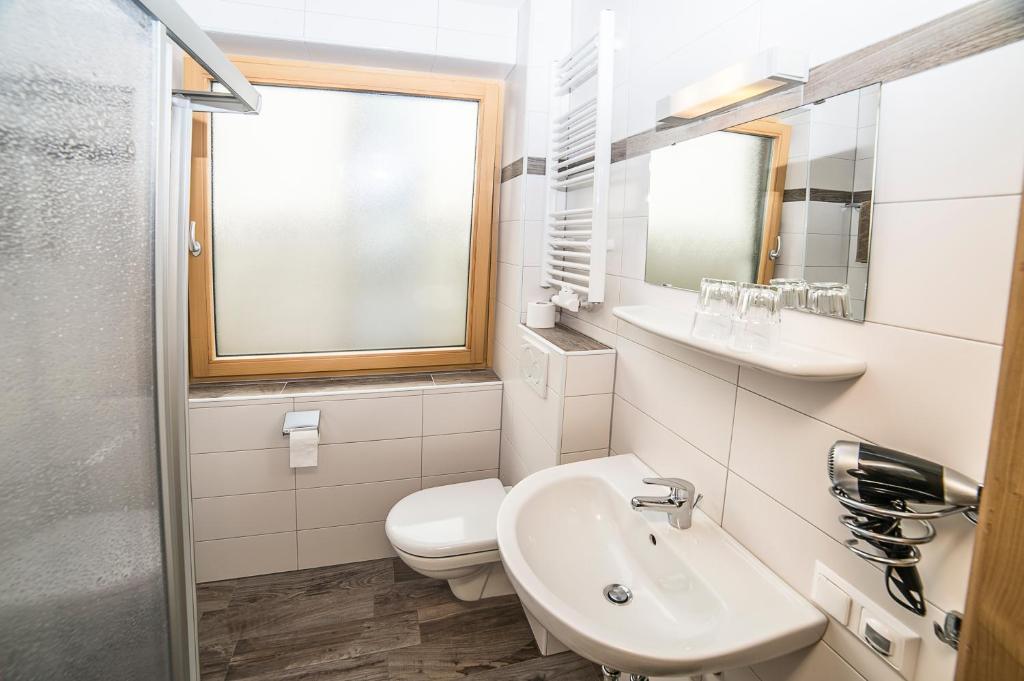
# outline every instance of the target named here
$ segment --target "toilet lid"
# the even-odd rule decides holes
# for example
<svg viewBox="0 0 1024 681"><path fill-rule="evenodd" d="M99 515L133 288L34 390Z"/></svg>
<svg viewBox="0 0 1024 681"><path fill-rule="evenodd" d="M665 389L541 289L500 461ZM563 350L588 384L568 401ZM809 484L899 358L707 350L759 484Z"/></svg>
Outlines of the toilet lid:
<svg viewBox="0 0 1024 681"><path fill-rule="evenodd" d="M394 547L406 553L427 558L441 558L493 550L497 549L496 524L498 509L506 494L500 480L492 478L425 489L414 493L399 501L388 514L385 527L387 535Z"/></svg>

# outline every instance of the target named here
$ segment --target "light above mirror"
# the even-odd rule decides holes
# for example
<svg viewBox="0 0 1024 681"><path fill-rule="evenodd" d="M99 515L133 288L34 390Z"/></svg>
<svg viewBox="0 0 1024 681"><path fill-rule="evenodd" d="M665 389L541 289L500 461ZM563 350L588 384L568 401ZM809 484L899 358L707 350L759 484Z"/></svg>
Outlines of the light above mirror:
<svg viewBox="0 0 1024 681"><path fill-rule="evenodd" d="M721 70L662 99L657 103L656 114L659 122L674 119L693 119L744 102L806 83L808 76L808 62L806 54L782 48L773 48Z"/></svg>
<svg viewBox="0 0 1024 681"><path fill-rule="evenodd" d="M877 84L652 151L645 281L653 284L698 291L702 277L767 284L774 279L792 280L821 294L799 296L799 309L862 322L866 303L875 143L880 88Z"/></svg>

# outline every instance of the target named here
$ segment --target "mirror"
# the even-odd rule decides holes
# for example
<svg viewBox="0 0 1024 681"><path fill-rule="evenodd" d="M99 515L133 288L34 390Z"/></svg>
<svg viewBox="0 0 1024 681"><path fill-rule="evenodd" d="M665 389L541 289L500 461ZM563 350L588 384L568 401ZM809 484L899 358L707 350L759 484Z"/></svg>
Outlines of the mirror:
<svg viewBox="0 0 1024 681"><path fill-rule="evenodd" d="M799 279L814 284L846 284L850 297L842 312L830 311L832 315L863 322L866 301L875 146L880 86L876 84L651 152L651 181L645 281L654 284L698 291L702 277L764 283L777 279ZM804 308L807 312L827 312Z"/></svg>

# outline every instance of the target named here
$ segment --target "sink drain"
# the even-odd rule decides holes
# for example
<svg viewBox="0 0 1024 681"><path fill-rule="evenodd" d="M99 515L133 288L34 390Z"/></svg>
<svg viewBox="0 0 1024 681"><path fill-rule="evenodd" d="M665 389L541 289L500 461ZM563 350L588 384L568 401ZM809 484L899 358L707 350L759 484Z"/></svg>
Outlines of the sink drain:
<svg viewBox="0 0 1024 681"><path fill-rule="evenodd" d="M620 584L612 584L605 587L603 591L605 598L610 602L616 605L624 605L631 601L633 594L629 588Z"/></svg>

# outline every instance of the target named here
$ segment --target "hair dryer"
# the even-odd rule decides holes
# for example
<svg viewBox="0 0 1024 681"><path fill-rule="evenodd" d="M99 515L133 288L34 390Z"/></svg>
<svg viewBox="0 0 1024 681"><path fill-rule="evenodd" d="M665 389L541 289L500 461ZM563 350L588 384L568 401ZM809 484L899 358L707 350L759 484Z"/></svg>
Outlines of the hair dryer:
<svg viewBox="0 0 1024 681"><path fill-rule="evenodd" d="M911 503L942 504L973 507L978 505L982 488L980 484L955 470L909 454L862 442L838 441L829 449L828 470L831 482L850 498L867 503L887 505L899 501Z"/></svg>

